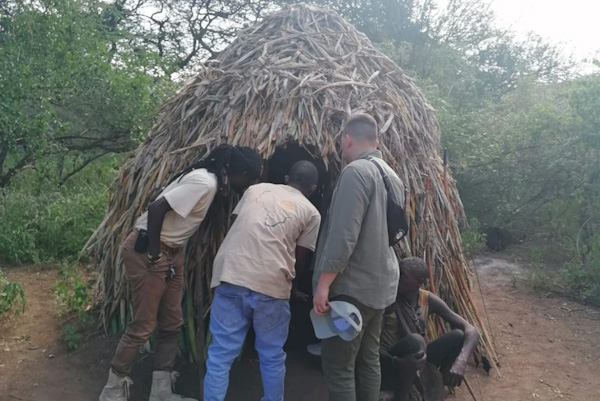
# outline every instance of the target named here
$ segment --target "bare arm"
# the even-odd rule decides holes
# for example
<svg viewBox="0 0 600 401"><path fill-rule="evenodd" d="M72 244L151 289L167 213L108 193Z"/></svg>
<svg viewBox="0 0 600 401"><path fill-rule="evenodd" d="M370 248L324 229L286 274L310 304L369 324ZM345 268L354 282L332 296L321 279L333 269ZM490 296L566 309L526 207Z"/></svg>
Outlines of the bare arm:
<svg viewBox="0 0 600 401"><path fill-rule="evenodd" d="M147 229L149 242L147 251L150 256L154 258L160 253L160 237L162 226L166 213L172 209L167 200L163 196L157 200L151 203L148 208L148 225Z"/></svg>
<svg viewBox="0 0 600 401"><path fill-rule="evenodd" d="M429 313L438 315L453 327L464 331L464 342L460 353L450 371L451 375L451 386L459 386L463 379L467 361L470 356L475 350L479 342L480 335L476 328L459 315L450 309L446 303L434 294L429 294Z"/></svg>
<svg viewBox="0 0 600 401"><path fill-rule="evenodd" d="M320 274L320 275L316 291L315 292L313 302L313 307L316 313L322 315L328 312L329 308L329 288L339 273L335 272L324 272Z"/></svg>

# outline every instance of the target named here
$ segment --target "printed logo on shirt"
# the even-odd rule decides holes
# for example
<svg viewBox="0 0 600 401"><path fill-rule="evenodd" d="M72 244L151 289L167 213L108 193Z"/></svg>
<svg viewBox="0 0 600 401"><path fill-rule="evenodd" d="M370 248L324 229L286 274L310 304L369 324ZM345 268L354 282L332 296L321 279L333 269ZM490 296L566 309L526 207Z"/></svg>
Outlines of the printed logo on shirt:
<svg viewBox="0 0 600 401"><path fill-rule="evenodd" d="M265 225L269 228L274 228L286 223L292 217L288 214L296 211L296 205L291 201L278 199L269 189L260 193L252 202L257 204L264 210L265 216Z"/></svg>

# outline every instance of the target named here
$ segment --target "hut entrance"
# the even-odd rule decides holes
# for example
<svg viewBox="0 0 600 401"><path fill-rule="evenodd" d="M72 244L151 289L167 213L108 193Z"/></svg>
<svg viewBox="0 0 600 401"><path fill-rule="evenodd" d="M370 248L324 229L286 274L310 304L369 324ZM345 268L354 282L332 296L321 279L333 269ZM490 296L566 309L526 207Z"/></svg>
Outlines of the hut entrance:
<svg viewBox="0 0 600 401"><path fill-rule="evenodd" d="M268 159L263 177L264 181L276 184L283 184L286 176L293 164L301 160L309 160L316 166L319 173L319 180L315 191L309 199L321 213L324 220L327 205L326 195L330 192L331 178L323 160L315 157L307 150L294 143L289 143L285 146L277 148L272 157ZM294 348L305 349L306 345L316 341L309 316L309 312L312 306L312 300L306 302L295 299L291 299L291 306L292 317L290 325L290 332L288 342L288 348ZM312 295L312 260L307 260L306 265L302 270L303 274L298 283L298 289L308 295Z"/></svg>
<svg viewBox="0 0 600 401"><path fill-rule="evenodd" d="M322 159L316 158L308 151L295 143L290 143L283 147L277 148L272 157L267 162L264 174L264 181L277 184L283 184L285 178L293 164L301 160L306 160L310 161L317 167L319 174L319 179L316 190L309 199L318 210L322 210L321 208L324 195L330 186L331 178Z"/></svg>

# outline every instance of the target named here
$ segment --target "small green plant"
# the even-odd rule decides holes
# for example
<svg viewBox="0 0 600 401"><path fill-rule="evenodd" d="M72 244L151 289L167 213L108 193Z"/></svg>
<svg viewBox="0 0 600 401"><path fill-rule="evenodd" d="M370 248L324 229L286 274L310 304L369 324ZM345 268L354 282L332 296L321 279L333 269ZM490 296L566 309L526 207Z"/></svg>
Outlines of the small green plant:
<svg viewBox="0 0 600 401"><path fill-rule="evenodd" d="M561 279L564 284L567 295L581 302L600 305L600 260L596 260L586 264L574 262L564 264L561 270Z"/></svg>
<svg viewBox="0 0 600 401"><path fill-rule="evenodd" d="M553 279L549 274L539 267L535 267L532 271L530 275L530 282L533 289L547 294L553 291Z"/></svg>
<svg viewBox="0 0 600 401"><path fill-rule="evenodd" d="M74 313L80 313L88 310L90 303L89 291L94 280L85 280L77 264L63 262L60 269L60 277L55 283L54 290L57 301L69 312Z"/></svg>
<svg viewBox="0 0 600 401"><path fill-rule="evenodd" d="M465 256L469 257L473 256L483 249L485 245L486 238L485 234L479 232L479 221L475 218L470 218L467 227L461 232L462 248Z"/></svg>
<svg viewBox="0 0 600 401"><path fill-rule="evenodd" d="M0 271L0 317L15 315L25 312L26 302L25 293L20 283L16 282L11 282L6 279L1 270Z"/></svg>
<svg viewBox="0 0 600 401"><path fill-rule="evenodd" d="M511 284L511 288L513 289L517 289L518 279L517 275L515 273L511 273L510 276Z"/></svg>
<svg viewBox="0 0 600 401"><path fill-rule="evenodd" d="M534 266L539 266L543 263L546 252L544 248L541 246L537 245L530 248L529 253L529 262Z"/></svg>
<svg viewBox="0 0 600 401"><path fill-rule="evenodd" d="M74 350L78 349L84 336L83 332L82 325L68 322L64 325L61 330L62 339L66 344L69 350Z"/></svg>
<svg viewBox="0 0 600 401"><path fill-rule="evenodd" d="M64 313L70 316L69 321L62 326L61 333L61 337L66 344L69 350L75 350L79 348L84 338L84 334L91 324L91 318L89 312L91 305L91 301L89 293L94 281L93 278L86 279L83 271L77 263L71 263L65 260L60 266L59 279L55 282L54 289L56 300L62 308Z"/></svg>

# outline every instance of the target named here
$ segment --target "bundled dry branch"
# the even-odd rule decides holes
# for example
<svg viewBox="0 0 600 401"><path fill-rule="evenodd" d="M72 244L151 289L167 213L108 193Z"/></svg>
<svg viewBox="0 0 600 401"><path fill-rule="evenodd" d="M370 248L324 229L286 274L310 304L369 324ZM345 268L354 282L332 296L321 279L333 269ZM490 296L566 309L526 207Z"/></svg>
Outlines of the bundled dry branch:
<svg viewBox="0 0 600 401"><path fill-rule="evenodd" d="M117 330L124 327L129 317L127 282L118 247L134 226L135 220L146 208L152 191L166 183L172 175L205 155L209 150L222 143L254 147L267 159L279 148L294 142L325 162L333 183L340 172L341 164L336 147L342 125L350 113L361 110L373 115L380 124L381 148L385 159L407 186L406 208L411 226L410 235L397 250L402 256L415 255L426 259L431 269L431 289L451 304L483 333L482 351L496 361L492 342L471 297L467 263L462 255L459 224L463 217L463 209L453 179L448 176L439 154L440 134L434 111L410 78L388 58L374 48L367 38L346 21L330 11L307 5L299 5L284 9L241 33L238 39L213 60L205 64L200 72L161 108L158 122L134 154L123 166L113 188L113 197L104 220L88 243L88 249L95 253L101 273L98 286L102 304L102 316L105 326ZM186 247L187 291L185 301L187 345L194 360L202 359L205 330L203 324L210 305L209 285L213 258L225 234L226 227L210 214ZM432 335L443 329L437 321L429 328Z"/></svg>

